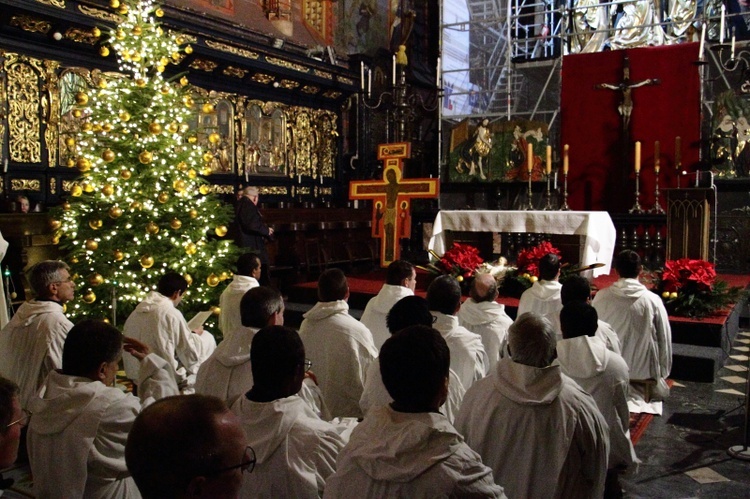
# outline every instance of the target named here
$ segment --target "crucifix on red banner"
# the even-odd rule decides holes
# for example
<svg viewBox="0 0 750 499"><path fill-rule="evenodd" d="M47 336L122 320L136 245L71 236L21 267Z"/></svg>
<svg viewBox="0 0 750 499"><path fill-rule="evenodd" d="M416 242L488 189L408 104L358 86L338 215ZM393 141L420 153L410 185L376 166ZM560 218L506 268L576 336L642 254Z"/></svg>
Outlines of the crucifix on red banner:
<svg viewBox="0 0 750 499"><path fill-rule="evenodd" d="M411 227L410 198L436 198L439 193L439 179L403 179L403 159L410 157L411 150L410 143L397 143L393 144L381 144L378 148L378 159L384 160L383 180L355 181L350 182L349 196L350 200L373 199L372 237L381 238L381 266L386 267L400 257L399 239L410 237Z"/></svg>

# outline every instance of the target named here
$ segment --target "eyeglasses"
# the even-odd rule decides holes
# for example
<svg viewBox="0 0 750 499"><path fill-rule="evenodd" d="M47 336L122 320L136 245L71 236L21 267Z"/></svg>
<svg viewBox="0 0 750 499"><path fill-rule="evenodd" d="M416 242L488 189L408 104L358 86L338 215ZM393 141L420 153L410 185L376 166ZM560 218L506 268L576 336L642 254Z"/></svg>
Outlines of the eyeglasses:
<svg viewBox="0 0 750 499"><path fill-rule="evenodd" d="M22 416L18 419L11 422L6 425L6 429L10 428L18 423L22 427L27 426L29 420L32 414L32 413L25 409L22 409Z"/></svg>
<svg viewBox="0 0 750 499"><path fill-rule="evenodd" d="M304 364L305 372L311 371L310 370L312 366L312 361L308 359L304 359Z"/></svg>
<svg viewBox="0 0 750 499"><path fill-rule="evenodd" d="M251 446L246 446L243 462L239 464L223 468L210 472L208 476L220 474L225 472L234 470L239 468L244 473L251 473L255 467L256 461L256 456L254 451Z"/></svg>
<svg viewBox="0 0 750 499"><path fill-rule="evenodd" d="M53 284L71 283L74 283L74 281L71 276L68 279L60 281L54 281Z"/></svg>

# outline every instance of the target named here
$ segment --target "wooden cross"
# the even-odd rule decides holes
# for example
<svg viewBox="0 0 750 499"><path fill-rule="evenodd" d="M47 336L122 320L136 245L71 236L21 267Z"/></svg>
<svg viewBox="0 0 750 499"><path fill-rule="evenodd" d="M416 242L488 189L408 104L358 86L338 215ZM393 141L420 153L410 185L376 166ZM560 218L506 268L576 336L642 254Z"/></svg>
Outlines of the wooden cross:
<svg viewBox="0 0 750 499"><path fill-rule="evenodd" d="M384 161L383 180L355 181L350 182L349 199L353 200L366 199L373 199L372 236L381 239L380 266L385 267L400 257L399 239L410 237L411 229L410 198L436 198L439 193L439 179L403 179L403 159L410 158L411 148L409 143L395 143L393 144L381 144L378 148L378 159Z"/></svg>

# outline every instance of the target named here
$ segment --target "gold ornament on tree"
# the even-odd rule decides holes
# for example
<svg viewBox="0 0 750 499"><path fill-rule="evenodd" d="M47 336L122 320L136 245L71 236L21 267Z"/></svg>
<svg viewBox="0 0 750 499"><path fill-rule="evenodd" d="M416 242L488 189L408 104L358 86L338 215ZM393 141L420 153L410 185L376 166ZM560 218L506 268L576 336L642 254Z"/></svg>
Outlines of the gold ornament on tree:
<svg viewBox="0 0 750 499"><path fill-rule="evenodd" d="M108 149L106 149L106 150L102 152L101 158L107 163L111 162L115 159L116 155L115 154L112 150Z"/></svg>
<svg viewBox="0 0 750 499"><path fill-rule="evenodd" d="M173 219L172 219L170 223L170 227L174 230L177 230L181 228L182 224L182 223L179 219L175 218Z"/></svg>
<svg viewBox="0 0 750 499"><path fill-rule="evenodd" d="M209 275L207 279L207 283L210 287L214 287L218 285L220 281L220 279L213 273Z"/></svg>
<svg viewBox="0 0 750 499"><path fill-rule="evenodd" d="M89 171L91 167L91 165L90 161L86 158L79 158L76 162L76 167L80 170L78 171L84 172Z"/></svg>
<svg viewBox="0 0 750 499"><path fill-rule="evenodd" d="M103 57L107 57L110 53L110 52L109 48L105 46L101 46L99 50L100 55Z"/></svg>
<svg viewBox="0 0 750 499"><path fill-rule="evenodd" d="M197 218L198 214L197 210L193 209L190 209L188 213L190 217L190 218L194 219Z"/></svg>
<svg viewBox="0 0 750 499"><path fill-rule="evenodd" d="M97 298L94 292L90 290L84 294L82 298L85 303L90 304L94 303L95 302Z"/></svg>
<svg viewBox="0 0 750 499"><path fill-rule="evenodd" d="M159 226L154 222L152 221L147 224L146 229L147 232L152 235L156 235L159 231Z"/></svg>
<svg viewBox="0 0 750 499"><path fill-rule="evenodd" d="M149 126L148 128L150 133L156 135L161 133L162 131L162 126L160 123L156 122L152 122Z"/></svg>
<svg viewBox="0 0 750 499"><path fill-rule="evenodd" d="M188 255L194 255L197 251L197 245L194 243L190 242L185 246L185 250Z"/></svg>
<svg viewBox="0 0 750 499"><path fill-rule="evenodd" d="M149 151L144 151L139 154L139 161L143 164L150 164L153 159L153 154Z"/></svg>
<svg viewBox="0 0 750 499"><path fill-rule="evenodd" d="M100 229L103 225L103 221L100 219L93 219L89 221L89 225L91 229L96 230Z"/></svg>
<svg viewBox="0 0 750 499"><path fill-rule="evenodd" d="M77 184L73 186L72 186L70 191L72 196L77 197L81 196L83 192L83 189L81 185Z"/></svg>
<svg viewBox="0 0 750 499"><path fill-rule="evenodd" d="M103 276L97 273L94 273L89 277L88 281L89 283L92 287L100 285L104 282L104 280Z"/></svg>
<svg viewBox="0 0 750 499"><path fill-rule="evenodd" d="M132 174L131 170L123 169L120 172L120 177L125 180L127 180L131 178Z"/></svg>
<svg viewBox="0 0 750 499"><path fill-rule="evenodd" d="M174 180L173 187L176 192L181 193L185 191L187 186L184 180L179 179L175 181Z"/></svg>
<svg viewBox="0 0 750 499"><path fill-rule="evenodd" d="M102 194L104 194L106 196L110 196L114 194L114 187L110 184L106 184L102 189Z"/></svg>
<svg viewBox="0 0 750 499"><path fill-rule="evenodd" d="M162 192L158 195L157 200L158 202L163 204L167 202L169 199L169 197L168 193L164 192Z"/></svg>
<svg viewBox="0 0 750 499"><path fill-rule="evenodd" d="M118 249L119 250L115 250L114 254L113 254L115 261L121 261L123 260L125 256L123 252L122 251Z"/></svg>
<svg viewBox="0 0 750 499"><path fill-rule="evenodd" d="M193 281L193 280L192 276L188 273L184 273L183 276L187 282L188 286L192 285Z"/></svg>
<svg viewBox="0 0 750 499"><path fill-rule="evenodd" d="M92 239L87 239L85 242L85 248L90 251L94 251L99 248L98 247L98 242Z"/></svg>
<svg viewBox="0 0 750 499"><path fill-rule="evenodd" d="M123 210L118 206L114 206L110 208L109 213L109 217L113 219L116 219L123 215Z"/></svg>
<svg viewBox="0 0 750 499"><path fill-rule="evenodd" d="M140 259L140 263L142 267L146 269L151 268L154 264L154 258L149 255L143 255Z"/></svg>
<svg viewBox="0 0 750 499"><path fill-rule="evenodd" d="M204 103L201 109L203 114L212 114L215 110L215 108L213 104L209 103Z"/></svg>
<svg viewBox="0 0 750 499"><path fill-rule="evenodd" d="M62 224L62 222L58 220L54 219L50 219L49 224L50 228L54 231L55 231L61 228Z"/></svg>
<svg viewBox="0 0 750 499"><path fill-rule="evenodd" d="M216 226L215 231L216 235L220 237L224 237L227 233L228 232L228 228L226 226L222 225L217 227Z"/></svg>
<svg viewBox="0 0 750 499"><path fill-rule="evenodd" d="M121 111L119 114L120 121L127 122L130 120L131 116L127 111Z"/></svg>
<svg viewBox="0 0 750 499"><path fill-rule="evenodd" d="M87 94L84 92L80 92L80 91L75 94L75 101L77 105L82 106L86 105L87 104L89 99Z"/></svg>

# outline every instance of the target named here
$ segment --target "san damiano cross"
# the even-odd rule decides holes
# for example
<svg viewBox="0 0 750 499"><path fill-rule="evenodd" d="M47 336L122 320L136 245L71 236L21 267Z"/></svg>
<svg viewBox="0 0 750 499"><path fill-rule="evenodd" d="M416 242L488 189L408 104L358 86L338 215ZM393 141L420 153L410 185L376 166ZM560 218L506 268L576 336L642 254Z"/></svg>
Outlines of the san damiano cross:
<svg viewBox="0 0 750 499"><path fill-rule="evenodd" d="M411 231L410 198L436 198L439 193L439 179L403 179L403 159L410 158L411 150L411 143L405 143L381 144L378 148L378 159L384 161L383 180L355 181L350 182L349 196L350 200L369 199L373 200L372 236L381 239L380 250L381 267L386 267L400 257L399 239L410 237Z"/></svg>

